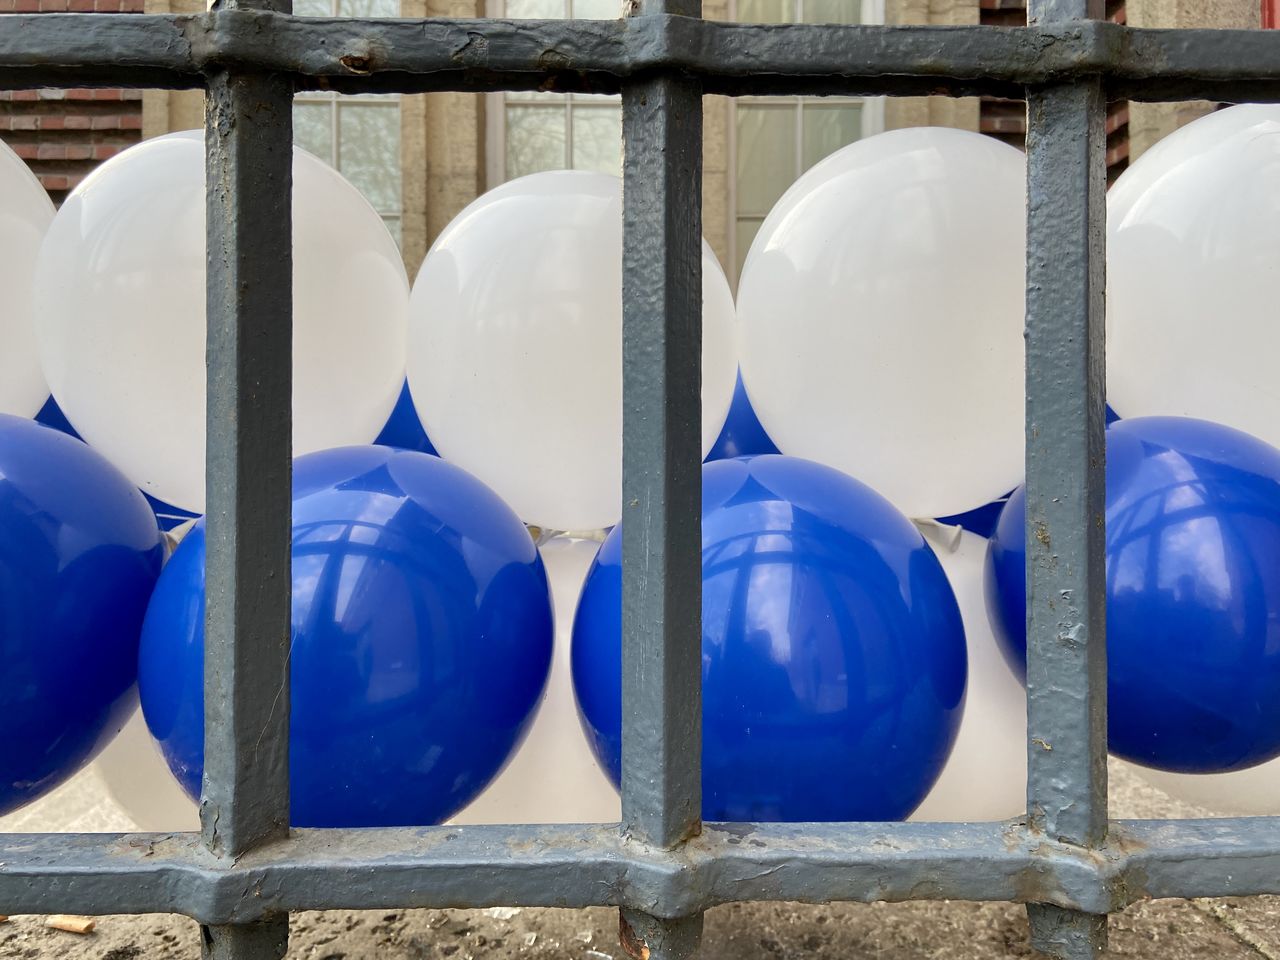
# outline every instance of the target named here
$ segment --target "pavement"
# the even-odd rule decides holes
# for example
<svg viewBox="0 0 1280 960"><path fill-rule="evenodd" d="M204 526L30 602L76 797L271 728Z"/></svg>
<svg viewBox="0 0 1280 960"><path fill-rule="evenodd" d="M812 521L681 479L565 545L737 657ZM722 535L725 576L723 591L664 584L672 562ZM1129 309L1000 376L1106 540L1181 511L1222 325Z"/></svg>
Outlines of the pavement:
<svg viewBox="0 0 1280 960"><path fill-rule="evenodd" d="M920 902L900 904L734 904L707 913L704 956L737 960L779 960L802 957L818 960L941 960L1031 957L1024 909L1015 905L950 902ZM288 960L627 960L617 944L617 915L612 909L572 910L499 908L486 910L342 912L305 912L293 916ZM1222 900L1142 902L1111 918L1109 956L1163 960L1259 960L1280 960L1280 897L1259 897ZM200 955L198 927L188 919L162 915L100 917L94 932L83 936L45 928L43 918L18 916L0 925L0 958L91 960L196 960ZM134 826L107 794L101 778L92 767L38 803L0 820L0 831L127 831ZM1115 817L1180 817L1212 815L1172 799L1113 761L1111 772L1111 809Z"/></svg>

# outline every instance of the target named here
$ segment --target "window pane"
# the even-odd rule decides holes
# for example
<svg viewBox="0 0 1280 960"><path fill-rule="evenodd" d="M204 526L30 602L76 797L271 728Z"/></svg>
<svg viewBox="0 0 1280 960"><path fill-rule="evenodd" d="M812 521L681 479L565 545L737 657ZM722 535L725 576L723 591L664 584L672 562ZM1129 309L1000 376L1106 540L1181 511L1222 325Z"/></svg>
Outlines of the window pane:
<svg viewBox="0 0 1280 960"><path fill-rule="evenodd" d="M323 103L295 103L293 112L294 126L294 143L330 164L335 166L335 158L333 153L332 122L332 112L335 106L330 102Z"/></svg>
<svg viewBox="0 0 1280 960"><path fill-rule="evenodd" d="M807 103L803 110L803 132L802 157L805 171L836 150L860 138L862 125L861 116L862 108L861 104L817 105Z"/></svg>
<svg viewBox="0 0 1280 960"><path fill-rule="evenodd" d="M565 110L538 106L507 106L506 111L506 174L509 179L546 170L563 169L566 165Z"/></svg>
<svg viewBox="0 0 1280 960"><path fill-rule="evenodd" d="M741 272L751 245L763 222L763 218L744 218L738 220L736 226L736 276L741 277Z"/></svg>
<svg viewBox="0 0 1280 960"><path fill-rule="evenodd" d="M737 20L741 22L764 23L782 23L793 22L795 7L795 0L738 0L737 9Z"/></svg>
<svg viewBox="0 0 1280 960"><path fill-rule="evenodd" d="M861 23L861 0L803 0L802 21L808 23L853 24Z"/></svg>
<svg viewBox="0 0 1280 960"><path fill-rule="evenodd" d="M574 17L584 19L607 20L619 19L622 15L622 0L572 0L572 13Z"/></svg>
<svg viewBox="0 0 1280 960"><path fill-rule="evenodd" d="M402 241L402 229L401 218L397 216L383 216L383 220L397 245L401 247Z"/></svg>
<svg viewBox="0 0 1280 960"><path fill-rule="evenodd" d="M333 0L294 0L293 9L295 15L302 16L320 16L327 17L335 15Z"/></svg>
<svg viewBox="0 0 1280 960"><path fill-rule="evenodd" d="M583 169L621 176L622 128L621 109L615 106L577 106L572 110L573 124L573 152L572 165L574 169Z"/></svg>
<svg viewBox="0 0 1280 960"><path fill-rule="evenodd" d="M505 17L515 19L523 18L538 19L560 19L567 16L567 5L565 0L507 0L505 11Z"/></svg>
<svg viewBox="0 0 1280 960"><path fill-rule="evenodd" d="M738 104L737 109L737 212L741 215L764 216L796 177L796 105L773 106Z"/></svg>
<svg viewBox="0 0 1280 960"><path fill-rule="evenodd" d="M398 213L400 209L400 112L398 107L390 107L354 104L339 105L339 169L366 197L379 212Z"/></svg>
<svg viewBox="0 0 1280 960"><path fill-rule="evenodd" d="M338 6L339 16L346 17L372 18L377 17L400 17L400 0L338 0Z"/></svg>

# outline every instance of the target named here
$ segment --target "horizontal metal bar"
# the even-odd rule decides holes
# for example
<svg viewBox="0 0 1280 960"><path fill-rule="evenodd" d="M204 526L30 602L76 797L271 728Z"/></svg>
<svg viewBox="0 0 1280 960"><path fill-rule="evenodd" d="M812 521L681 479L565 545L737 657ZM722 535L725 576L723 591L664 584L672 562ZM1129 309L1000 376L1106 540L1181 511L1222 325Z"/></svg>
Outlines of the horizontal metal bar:
<svg viewBox="0 0 1280 960"><path fill-rule="evenodd" d="M202 75L217 67L277 72L293 77L299 89L323 88L347 92L532 89L619 92L623 79L657 71L677 71L702 81L705 92L732 95L838 94L852 95L983 94L1017 97L1026 89L1087 75L1103 75L1109 97L1142 100L1280 100L1280 32L1233 30L1149 30L1102 22L1052 23L1033 27L740 24L661 15L613 21L357 20L299 17L245 10L223 10L201 15L17 14L0 17L0 87L115 85L183 88L203 85Z"/></svg>
<svg viewBox="0 0 1280 960"><path fill-rule="evenodd" d="M1236 820L1120 821L1113 824L1106 846L1096 852L1044 839L1019 824L708 824L701 835L671 852L620 837L615 824L509 828L492 826L296 831L294 838L257 849L233 862L213 858L194 835L11 835L0 837L0 901L9 913L182 913L206 924L247 923L281 910L481 907L503 905L578 907L621 906L663 918L689 916L722 903L740 901L822 902L927 899L1040 902L1096 914L1118 910L1139 899L1280 894L1280 821L1273 817Z"/></svg>

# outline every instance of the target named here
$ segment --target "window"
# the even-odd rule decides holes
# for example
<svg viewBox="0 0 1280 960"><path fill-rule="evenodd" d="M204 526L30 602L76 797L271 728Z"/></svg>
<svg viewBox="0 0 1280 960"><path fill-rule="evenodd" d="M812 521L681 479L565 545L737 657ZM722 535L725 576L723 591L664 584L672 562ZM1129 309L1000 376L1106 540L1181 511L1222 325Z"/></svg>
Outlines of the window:
<svg viewBox="0 0 1280 960"><path fill-rule="evenodd" d="M805 171L836 149L883 128L882 99L788 97L784 98L744 98L732 101L729 128L728 262L735 280L761 222L784 191ZM617 96L515 92L490 94L487 112L487 181L490 188L516 177L553 169L587 169L621 175L621 112ZM729 19L745 22L788 23L882 23L884 0L729 0ZM496 17L551 19L563 18L614 19L620 16L621 0L488 0L487 14Z"/></svg>
<svg viewBox="0 0 1280 960"><path fill-rule="evenodd" d="M741 98L733 101L730 131L732 221L729 240L734 277L738 276L752 242L766 215L786 190L804 172L838 148L883 129L883 103L882 99L793 97L787 98ZM730 18L742 22L785 23L882 23L884 0L730 0Z"/></svg>
<svg viewBox="0 0 1280 960"><path fill-rule="evenodd" d="M310 91L296 95L294 109L295 143L331 164L359 189L382 217L398 244L401 239L402 200L400 98L398 94L345 96L323 91ZM394 17L401 15L399 0L294 0L294 12L301 16Z"/></svg>
<svg viewBox="0 0 1280 960"><path fill-rule="evenodd" d="M488 184L490 188L517 177L546 170L583 169L621 175L622 125L619 97L602 95L510 92L491 95L488 113ZM621 14L621 0L489 0L488 15L516 19L617 19Z"/></svg>

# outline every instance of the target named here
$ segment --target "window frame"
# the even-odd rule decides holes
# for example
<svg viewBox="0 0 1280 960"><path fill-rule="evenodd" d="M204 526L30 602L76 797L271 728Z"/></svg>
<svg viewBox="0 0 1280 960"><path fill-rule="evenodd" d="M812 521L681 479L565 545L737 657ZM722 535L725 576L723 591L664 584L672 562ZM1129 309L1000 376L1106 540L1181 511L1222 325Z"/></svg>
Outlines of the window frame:
<svg viewBox="0 0 1280 960"><path fill-rule="evenodd" d="M332 91L318 90L302 90L294 94L293 105L323 105L329 108L330 137L331 147L330 155L318 157L345 177L341 164L342 139L340 113L342 109L357 105L363 108L376 108L396 111L398 138L393 167L398 181L398 206L392 211L376 205L361 189L361 194L369 202L395 240L398 248L403 248L403 233L406 216L404 193L405 167L403 154L404 134L404 122L402 110L403 95L399 93L342 95ZM340 16L338 9L342 0L328 0L332 17ZM396 17L404 17L403 0L398 0ZM295 146L300 146L297 141L295 132Z"/></svg>
<svg viewBox="0 0 1280 960"><path fill-rule="evenodd" d="M780 109L795 108L794 145L797 179L804 173L803 150L803 127L805 103L816 99L811 96L755 97L730 98L727 134L727 160L726 261L723 265L732 288L736 291L740 277L738 228L742 221L757 219L756 215L740 216L738 209L739 188L738 179L738 111L740 103L771 106ZM861 139L885 131L885 97L821 97L825 103L857 105L861 107ZM861 22L865 24L883 24L885 19L885 0L859 0L861 4ZM739 0L728 0L728 18L736 22ZM795 0L801 12L805 0Z"/></svg>

